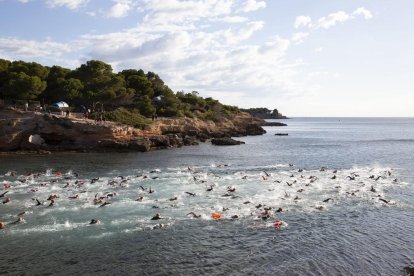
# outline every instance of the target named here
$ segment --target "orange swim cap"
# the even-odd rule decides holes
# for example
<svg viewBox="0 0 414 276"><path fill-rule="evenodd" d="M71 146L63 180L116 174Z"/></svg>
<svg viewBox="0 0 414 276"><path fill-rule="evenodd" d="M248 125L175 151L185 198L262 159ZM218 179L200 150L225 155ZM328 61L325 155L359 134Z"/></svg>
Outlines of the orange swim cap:
<svg viewBox="0 0 414 276"><path fill-rule="evenodd" d="M212 213L211 217L215 219L220 219L221 218L221 214L217 213Z"/></svg>

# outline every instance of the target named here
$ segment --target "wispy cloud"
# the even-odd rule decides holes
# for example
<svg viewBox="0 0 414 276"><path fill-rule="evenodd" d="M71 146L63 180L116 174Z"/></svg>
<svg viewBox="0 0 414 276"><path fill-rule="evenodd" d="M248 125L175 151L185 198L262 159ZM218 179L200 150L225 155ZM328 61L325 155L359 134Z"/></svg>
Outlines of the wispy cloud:
<svg viewBox="0 0 414 276"><path fill-rule="evenodd" d="M373 14L368 10L363 7L358 7L354 12L350 13L343 11L338 11L330 14L326 16L321 17L314 22L310 16L301 15L297 17L294 23L294 28L298 29L301 28L307 28L312 30L323 29L328 29L337 25L337 24L346 22L354 19L358 16L362 16L367 20L373 18Z"/></svg>
<svg viewBox="0 0 414 276"><path fill-rule="evenodd" d="M65 7L69 9L74 10L86 5L90 0L46 0L46 4L50 7L52 8L59 7Z"/></svg>

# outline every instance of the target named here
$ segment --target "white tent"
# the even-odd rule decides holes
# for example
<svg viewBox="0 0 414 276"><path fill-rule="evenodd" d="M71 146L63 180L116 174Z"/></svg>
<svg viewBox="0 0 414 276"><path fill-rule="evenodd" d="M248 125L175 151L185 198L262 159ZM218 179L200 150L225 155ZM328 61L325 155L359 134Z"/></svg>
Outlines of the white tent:
<svg viewBox="0 0 414 276"><path fill-rule="evenodd" d="M70 106L65 102L61 101L60 102L56 102L51 105L54 106L61 108L66 108Z"/></svg>

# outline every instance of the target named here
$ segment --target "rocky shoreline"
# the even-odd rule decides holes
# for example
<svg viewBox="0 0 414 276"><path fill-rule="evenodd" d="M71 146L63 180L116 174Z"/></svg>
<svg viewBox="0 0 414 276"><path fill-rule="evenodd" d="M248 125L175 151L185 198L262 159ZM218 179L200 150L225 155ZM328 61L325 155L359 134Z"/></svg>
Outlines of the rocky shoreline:
<svg viewBox="0 0 414 276"><path fill-rule="evenodd" d="M1 109L0 114L0 152L15 153L35 153L46 154L52 152L61 152L65 151L84 152L131 151L140 152L193 145L216 138L223 138L238 137L250 135L261 135L266 132L261 126L265 124L264 120L256 118L244 112L238 114L229 119L224 119L218 123L188 118L161 118L143 129L139 129L113 122L106 122L102 124L96 124L91 120L72 118L35 112L27 112L10 109ZM225 142L226 138L221 140Z"/></svg>

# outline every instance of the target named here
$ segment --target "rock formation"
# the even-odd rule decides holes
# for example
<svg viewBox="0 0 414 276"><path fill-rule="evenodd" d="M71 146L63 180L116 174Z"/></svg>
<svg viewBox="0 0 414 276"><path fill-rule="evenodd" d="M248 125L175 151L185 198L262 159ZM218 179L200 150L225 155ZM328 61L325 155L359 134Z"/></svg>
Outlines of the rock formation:
<svg viewBox="0 0 414 276"><path fill-rule="evenodd" d="M1 109L0 114L0 151L104 151L108 150L127 151L137 151L144 152L153 149L161 149L173 147L180 147L186 145L194 145L212 138L226 138L250 135L261 135L265 133L262 127L264 121L253 117L246 113L240 113L229 119L224 119L217 123L198 119L182 118L162 118L154 122L143 130L112 122L106 122L102 124L96 124L91 120L68 118L41 113L16 111L12 109Z"/></svg>

